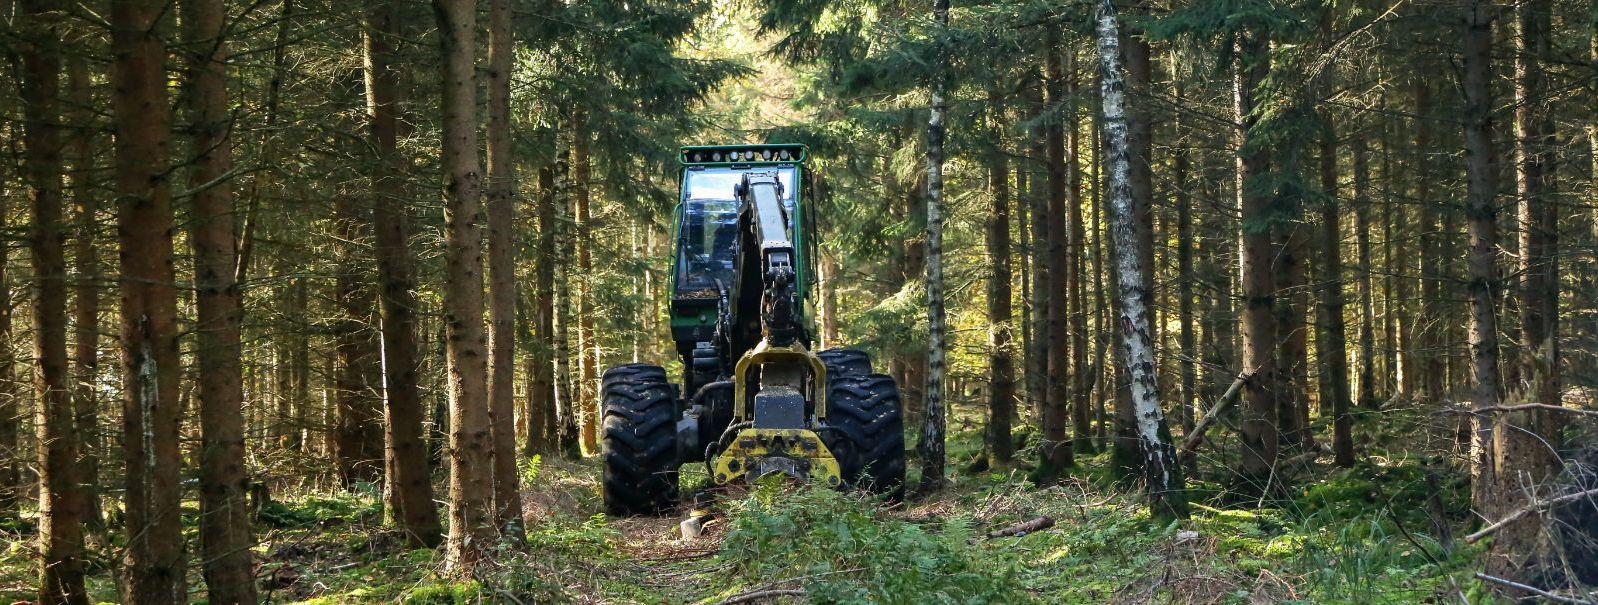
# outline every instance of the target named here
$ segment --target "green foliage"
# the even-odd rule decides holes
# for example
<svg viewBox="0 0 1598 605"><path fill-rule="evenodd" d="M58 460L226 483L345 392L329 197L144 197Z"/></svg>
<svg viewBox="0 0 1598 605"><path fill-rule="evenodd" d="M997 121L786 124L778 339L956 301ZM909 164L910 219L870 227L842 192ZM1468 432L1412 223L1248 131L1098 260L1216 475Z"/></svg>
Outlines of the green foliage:
<svg viewBox="0 0 1598 605"><path fill-rule="evenodd" d="M572 523L569 518L557 518L547 524L529 528L527 537L528 545L536 551L557 553L590 559L598 559L614 556L612 541L620 537L619 533L609 527L606 516L602 514L597 514L578 523Z"/></svg>
<svg viewBox="0 0 1598 605"><path fill-rule="evenodd" d="M402 598L401 603L408 605L466 605L480 602L483 592L482 585L476 581L466 581L462 582L443 582L421 586L411 591Z"/></svg>
<svg viewBox="0 0 1598 605"><path fill-rule="evenodd" d="M883 354L903 353L924 350L927 331L925 312L920 302L925 296L923 280L912 279L898 292L881 300L877 305L863 311L849 327L855 343Z"/></svg>
<svg viewBox="0 0 1598 605"><path fill-rule="evenodd" d="M539 473L542 467L542 455L535 454L529 457L518 457L517 461L519 485L531 485L538 479Z"/></svg>
<svg viewBox="0 0 1598 605"><path fill-rule="evenodd" d="M340 522L357 519L374 517L382 511L381 502L374 498L364 497L354 491L330 496L310 496L295 502L273 501L262 509L259 515L259 521L268 527L279 528L303 527L336 521Z"/></svg>
<svg viewBox="0 0 1598 605"><path fill-rule="evenodd" d="M790 580L804 587L813 603L1014 603L1028 600L1015 584L1013 567L986 562L968 543L973 534L970 517L952 516L933 528L890 518L869 500L859 496L822 489L809 489L794 493L764 487L736 505L731 529L722 546L721 559L732 562L742 574L770 582Z"/></svg>

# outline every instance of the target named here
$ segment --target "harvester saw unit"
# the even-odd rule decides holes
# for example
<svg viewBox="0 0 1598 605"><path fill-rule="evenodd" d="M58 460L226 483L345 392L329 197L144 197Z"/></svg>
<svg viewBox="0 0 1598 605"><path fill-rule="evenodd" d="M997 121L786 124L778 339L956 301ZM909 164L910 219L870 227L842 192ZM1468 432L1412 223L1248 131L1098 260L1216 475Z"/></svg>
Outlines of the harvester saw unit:
<svg viewBox="0 0 1598 605"><path fill-rule="evenodd" d="M901 494L905 468L903 426L898 387L890 377L872 372L870 356L854 349L813 350L815 264L817 260L816 202L807 186L806 147L795 144L684 146L678 155L682 170L679 201L674 214L674 247L669 308L671 333L683 370L674 382L660 365L628 364L607 369L603 377L600 406L604 445L604 502L612 515L654 514L673 508L677 499L679 466L703 461L715 486L775 475L837 487L854 487L892 495Z"/></svg>

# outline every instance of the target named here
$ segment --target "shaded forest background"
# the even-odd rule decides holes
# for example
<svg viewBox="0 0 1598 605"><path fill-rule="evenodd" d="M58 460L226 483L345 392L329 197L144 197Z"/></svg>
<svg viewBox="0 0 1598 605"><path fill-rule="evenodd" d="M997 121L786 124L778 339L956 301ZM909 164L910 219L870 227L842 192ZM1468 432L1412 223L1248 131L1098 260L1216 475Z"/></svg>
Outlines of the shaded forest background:
<svg viewBox="0 0 1598 605"><path fill-rule="evenodd" d="M252 602L272 594L354 600L504 598L525 600L706 601L799 585L769 597L871 602L940 590L992 600L1097 601L1145 590L1148 598L1402 602L1526 596L1528 586L1591 599L1598 488L1598 4L1589 1L1131 0L1120 4L1134 241L1113 241L1094 10L1079 1L955 1L943 22L932 6L891 1L0 1L0 521L9 549L0 596L80 602ZM664 322L680 144L798 142L807 144L822 219L817 335L823 345L867 349L903 387L908 422L925 420L929 327L927 322L928 90L941 85L948 109L939 146L941 288L947 309L947 485L924 500L892 506L847 496L797 494L787 506L766 495L733 506L717 561L786 549L831 564L797 575L768 560L737 569L734 580L664 587L657 594L614 587L636 580L549 563L673 566L698 559L664 546L662 526L591 521L598 377L605 367L640 360L679 370ZM1161 437L1181 463L1188 511L1134 512L1143 456L1123 357L1116 255L1138 254L1167 432ZM1087 572L1069 565L1135 569L1209 548L1226 571L1183 568L1188 578L1225 577L1228 586L1107 574L1113 586L1061 584ZM321 580L289 546L318 543L336 522L386 536ZM884 550L812 551L782 541L774 518L806 529L842 523ZM1077 526L1003 550L966 551L988 530L1040 515ZM855 557L890 559L914 544L942 567L926 576ZM1313 571L1379 553L1388 567L1314 581ZM494 561L526 562L536 581L506 576ZM399 579L404 589L358 596L356 585ZM630 549L661 548L686 558L654 562Z"/></svg>

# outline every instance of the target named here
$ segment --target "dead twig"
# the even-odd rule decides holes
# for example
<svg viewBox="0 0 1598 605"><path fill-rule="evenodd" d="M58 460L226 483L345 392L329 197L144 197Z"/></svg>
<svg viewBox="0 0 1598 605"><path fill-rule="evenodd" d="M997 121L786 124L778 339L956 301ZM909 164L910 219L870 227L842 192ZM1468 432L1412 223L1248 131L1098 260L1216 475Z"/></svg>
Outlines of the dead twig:
<svg viewBox="0 0 1598 605"><path fill-rule="evenodd" d="M718 605L732 605L751 602L761 599L783 596L793 596L798 597L807 595L807 591L802 589L768 589L741 593L720 601Z"/></svg>
<svg viewBox="0 0 1598 605"><path fill-rule="evenodd" d="M1554 506L1587 498L1598 496L1598 487L1584 491L1573 493L1543 501L1535 502L1528 506L1515 511L1500 520L1485 527L1465 537L1466 543L1474 543L1487 536L1531 514L1541 512Z"/></svg>
<svg viewBox="0 0 1598 605"><path fill-rule="evenodd" d="M1474 576L1482 580L1532 593L1555 602L1582 605L1589 604L1593 601L1573 598L1560 595L1532 586L1478 572Z"/></svg>

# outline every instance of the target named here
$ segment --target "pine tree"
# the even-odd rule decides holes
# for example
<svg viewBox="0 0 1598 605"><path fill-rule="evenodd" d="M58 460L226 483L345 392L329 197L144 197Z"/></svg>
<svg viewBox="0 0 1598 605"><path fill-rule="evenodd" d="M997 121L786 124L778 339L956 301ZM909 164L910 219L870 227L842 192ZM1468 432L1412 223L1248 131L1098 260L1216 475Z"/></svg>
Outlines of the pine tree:
<svg viewBox="0 0 1598 605"><path fill-rule="evenodd" d="M487 191L491 315L489 381L489 412L493 443L494 511L497 525L515 536L521 533L521 506L517 475L514 410L515 339L516 329L515 312L514 237L516 183L512 173L513 155L510 98L511 65L514 53L509 0L490 0L489 61L485 82L488 89L487 158L488 162Z"/></svg>
<svg viewBox="0 0 1598 605"><path fill-rule="evenodd" d="M365 72L368 122L375 155L371 179L374 196L373 222L381 306L381 326L384 370L385 494L387 507L403 529L409 546L435 546L440 540L441 529L432 486L422 423L425 414L419 386L414 265L409 248L409 211L397 149L402 123L398 118L401 93L394 48L399 37L398 8L403 5L396 0L369 0L364 15Z"/></svg>
<svg viewBox="0 0 1598 605"><path fill-rule="evenodd" d="M111 70L113 115L116 129L116 180L118 196L118 229L121 236L124 461L126 465L125 527L129 528L123 601L132 605L153 605L186 601L185 550L180 521L179 356L172 232L173 216L167 152L171 119L167 91L166 48L160 36L160 23L168 8L162 0L114 0L111 5L113 60Z"/></svg>
<svg viewBox="0 0 1598 605"><path fill-rule="evenodd" d="M1277 321L1273 311L1277 286L1270 260L1276 252L1271 240L1272 203L1254 181L1268 169L1268 151L1257 140L1258 133L1253 132L1259 121L1257 108L1259 89L1269 69L1268 40L1259 32L1245 31L1236 35L1235 107L1240 149L1237 161L1236 187L1242 220L1240 265L1242 297L1245 305L1242 324L1244 392L1241 433L1242 459L1237 473L1245 486L1258 490L1265 489L1277 463L1278 447L1277 421L1278 403L1273 378L1276 374Z"/></svg>
<svg viewBox="0 0 1598 605"><path fill-rule="evenodd" d="M436 0L435 6L442 43L443 163L446 181L446 220L444 308L449 375L449 444L450 448L449 523L446 560L449 568L456 573L471 577L496 533L492 511L492 449L488 409L486 336L484 327L481 195L475 103L475 0Z"/></svg>
<svg viewBox="0 0 1598 605"><path fill-rule="evenodd" d="M1003 106L999 91L995 87L988 90L990 133L995 146L988 161L988 185L990 196L990 214L986 228L986 239L990 276L988 281L989 361L989 386L987 446L997 462L1009 462L1014 455L1011 422L1014 414L1015 386L1011 323L1013 315L1012 308L1009 205L1010 192L1008 163L1004 146Z"/></svg>
<svg viewBox="0 0 1598 605"><path fill-rule="evenodd" d="M201 455L201 550L204 556L203 569L209 602L231 605L256 602L249 509L245 501L249 478L245 457L240 331L243 311L235 277L238 260L233 205L231 144L227 86L229 57L224 37L225 5L219 0L185 0L180 7L187 60L189 139L197 158L189 179L194 190L190 242L194 249L197 319L195 355L197 359L202 440Z"/></svg>
<svg viewBox="0 0 1598 605"><path fill-rule="evenodd" d="M22 55L27 180L34 201L30 245L34 275L35 388L38 394L39 550L41 557L39 601L47 605L88 603L84 583L85 558L78 462L80 443L69 380L67 350L67 271L64 248L63 165L59 101L61 73L60 43L65 29L60 13L46 2L32 0L22 3L22 21L28 44Z"/></svg>

